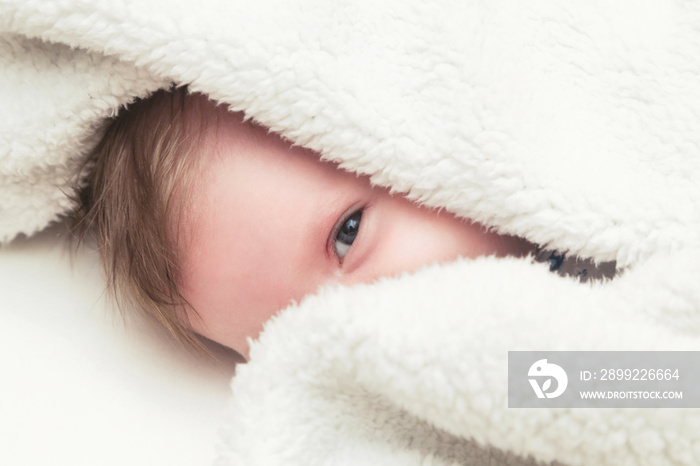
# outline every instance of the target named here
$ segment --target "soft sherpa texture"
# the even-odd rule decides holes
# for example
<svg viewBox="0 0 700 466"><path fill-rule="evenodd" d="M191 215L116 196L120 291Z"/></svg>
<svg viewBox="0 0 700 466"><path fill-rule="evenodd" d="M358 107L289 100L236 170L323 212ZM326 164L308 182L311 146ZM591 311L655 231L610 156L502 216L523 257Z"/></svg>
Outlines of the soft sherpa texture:
<svg viewBox="0 0 700 466"><path fill-rule="evenodd" d="M552 248L600 261L615 260L625 273L608 283L585 285L554 275L526 260L488 258L430 267L417 273L349 289L329 289L279 313L252 348L250 363L240 368L233 382L233 404L220 464L512 464L516 459L573 464L696 464L700 462L700 414L694 410L516 410L506 408L507 350L700 349L700 2L678 0L585 2L571 0L503 1L338 0L191 1L1 0L0 5L0 97L0 242L38 230L69 208L63 193L76 160L93 144L102 120L130 100L171 83L186 83L349 169L428 205L439 207Z"/></svg>

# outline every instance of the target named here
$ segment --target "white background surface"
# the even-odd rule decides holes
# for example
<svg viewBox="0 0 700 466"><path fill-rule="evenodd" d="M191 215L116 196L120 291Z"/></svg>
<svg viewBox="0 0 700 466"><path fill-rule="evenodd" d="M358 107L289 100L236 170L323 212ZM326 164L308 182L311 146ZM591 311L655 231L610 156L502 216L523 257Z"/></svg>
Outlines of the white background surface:
<svg viewBox="0 0 700 466"><path fill-rule="evenodd" d="M182 351L151 326L138 319L130 319L126 325L105 298L103 277L96 252L81 248L73 254L67 240L59 236L63 229L59 224L31 239L19 239L0 251L0 457L0 465L206 465L214 460L219 428L230 393L228 383L235 366L235 357L221 353L218 362L204 360Z"/></svg>

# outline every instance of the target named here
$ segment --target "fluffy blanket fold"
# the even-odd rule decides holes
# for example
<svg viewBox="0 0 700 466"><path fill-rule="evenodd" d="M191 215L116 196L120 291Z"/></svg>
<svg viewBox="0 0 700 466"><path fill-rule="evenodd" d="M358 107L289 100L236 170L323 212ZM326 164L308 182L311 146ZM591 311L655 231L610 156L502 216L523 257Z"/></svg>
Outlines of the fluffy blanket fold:
<svg viewBox="0 0 700 466"><path fill-rule="evenodd" d="M453 212L548 247L600 261L616 260L624 273L608 283L583 284L551 274L541 265L525 260L486 258L437 266L363 287L327 289L279 313L252 348L251 361L234 376L232 410L221 452L221 464L513 464L516 460L573 464L699 464L700 416L694 409L525 410L507 409L507 350L700 350L700 2L676 0L596 2L556 1L417 1L311 0L207 1L0 0L0 242L39 230L70 208L65 196L76 161L93 145L103 120L130 101L176 81L245 113L291 140L412 199Z"/></svg>

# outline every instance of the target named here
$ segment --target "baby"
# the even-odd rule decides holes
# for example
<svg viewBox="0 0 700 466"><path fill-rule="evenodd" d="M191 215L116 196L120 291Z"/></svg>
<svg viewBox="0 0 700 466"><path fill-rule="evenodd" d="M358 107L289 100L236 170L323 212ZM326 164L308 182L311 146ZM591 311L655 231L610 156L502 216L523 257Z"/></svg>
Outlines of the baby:
<svg viewBox="0 0 700 466"><path fill-rule="evenodd" d="M178 340L201 350L202 336L229 347L248 358L248 338L257 336L266 320L282 308L329 283L356 284L418 268L426 264L482 255L522 256L534 251L532 244L515 237L499 235L445 213L427 209L370 184L368 179L339 169L312 152L295 146L199 94L188 94L186 87L170 91L159 91L147 99L137 101L110 123L104 136L82 169L87 181L79 193L78 228L82 234L94 230L112 291L159 322Z"/></svg>

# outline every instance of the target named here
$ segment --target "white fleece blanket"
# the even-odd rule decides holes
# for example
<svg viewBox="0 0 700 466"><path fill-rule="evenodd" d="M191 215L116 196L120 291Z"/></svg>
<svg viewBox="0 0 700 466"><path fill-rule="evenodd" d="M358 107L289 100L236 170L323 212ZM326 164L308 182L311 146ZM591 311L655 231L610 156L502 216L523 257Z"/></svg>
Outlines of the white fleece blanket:
<svg viewBox="0 0 700 466"><path fill-rule="evenodd" d="M700 464L700 412L693 410L633 409L507 409L507 350L700 350L700 2L688 0L561 1L279 0L243 1L215 0L0 0L0 242L39 230L70 207L63 193L76 160L94 143L101 121L130 100L176 81L249 115L295 142L418 201L450 211L552 248L600 261L615 260L624 272L609 283L583 284L551 274L542 265L519 259L464 260L366 286L327 289L278 314L252 348L251 361L234 376L230 420L222 443L220 464L252 465L379 464L513 464L519 461L606 465Z"/></svg>

